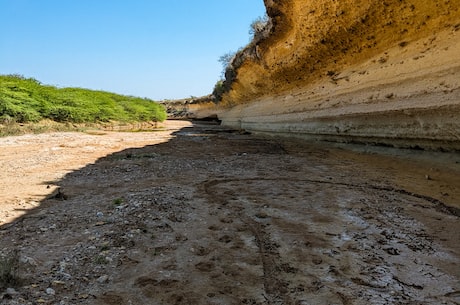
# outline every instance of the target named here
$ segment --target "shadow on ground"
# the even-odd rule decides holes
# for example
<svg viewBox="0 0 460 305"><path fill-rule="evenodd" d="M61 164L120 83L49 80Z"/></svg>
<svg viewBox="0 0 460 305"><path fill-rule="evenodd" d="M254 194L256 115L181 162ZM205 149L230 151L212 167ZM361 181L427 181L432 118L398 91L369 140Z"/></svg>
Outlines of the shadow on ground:
<svg viewBox="0 0 460 305"><path fill-rule="evenodd" d="M17 253L16 278L23 280L15 284L0 276L1 304L323 304L408 304L413 301L428 304L457 304L460 300L459 271L460 257L458 209L453 206L460 191L457 171L440 166L434 179L426 180L423 174L431 164L376 154L350 151L322 144L260 138L211 125L198 124L175 132L175 137L166 143L127 150L109 155L54 182L60 190L18 220L0 228L0 252Z"/></svg>

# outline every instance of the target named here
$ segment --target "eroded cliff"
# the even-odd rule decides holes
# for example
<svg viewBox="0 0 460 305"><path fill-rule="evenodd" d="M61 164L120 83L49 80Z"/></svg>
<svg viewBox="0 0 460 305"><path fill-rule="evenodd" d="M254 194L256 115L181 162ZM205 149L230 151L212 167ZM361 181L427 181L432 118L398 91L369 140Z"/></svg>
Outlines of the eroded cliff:
<svg viewBox="0 0 460 305"><path fill-rule="evenodd" d="M338 141L349 141L385 144L406 147L418 147L438 149L460 150L460 0L427 1L422 0L283 0L264 0L270 20L267 35L249 45L238 57L237 67L232 73L228 92L224 94L217 111L224 125L256 132Z"/></svg>

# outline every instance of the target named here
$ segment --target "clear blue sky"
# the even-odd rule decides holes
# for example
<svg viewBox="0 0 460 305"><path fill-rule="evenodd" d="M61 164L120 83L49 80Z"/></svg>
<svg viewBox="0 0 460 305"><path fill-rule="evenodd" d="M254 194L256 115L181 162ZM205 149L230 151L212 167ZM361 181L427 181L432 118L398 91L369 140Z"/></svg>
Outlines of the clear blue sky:
<svg viewBox="0 0 460 305"><path fill-rule="evenodd" d="M43 83L63 87L80 87L105 90L125 94L151 98L157 100L199 96L210 93L220 76L222 68L218 60L221 55L236 50L249 42L249 26L252 21L266 12L262 0L0 0L0 74L21 74L27 77L34 77Z"/></svg>

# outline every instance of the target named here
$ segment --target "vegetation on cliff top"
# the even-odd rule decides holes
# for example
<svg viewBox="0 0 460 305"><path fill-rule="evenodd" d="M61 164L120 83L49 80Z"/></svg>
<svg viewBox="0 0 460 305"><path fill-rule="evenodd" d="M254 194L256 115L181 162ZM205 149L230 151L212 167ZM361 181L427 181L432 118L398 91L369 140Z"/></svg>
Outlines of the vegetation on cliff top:
<svg viewBox="0 0 460 305"><path fill-rule="evenodd" d="M163 106L149 99L121 95L113 93L79 88L58 88L54 86L40 84L38 80L31 78L26 78L20 75L0 75L0 124L13 122L22 123L37 122L45 119L65 123L92 123L115 122L139 122L164 121L166 117L166 112Z"/></svg>
<svg viewBox="0 0 460 305"><path fill-rule="evenodd" d="M220 81L219 79L214 87L212 95L215 103L219 103L221 100L223 95L230 90L232 84L236 77L236 71L246 58L253 56L256 52L255 47L257 43L268 36L272 26L270 20L269 16L266 14L253 20L249 27L249 33L251 40L247 46L239 48L237 51L231 51L221 56L218 60L221 64L223 68Z"/></svg>

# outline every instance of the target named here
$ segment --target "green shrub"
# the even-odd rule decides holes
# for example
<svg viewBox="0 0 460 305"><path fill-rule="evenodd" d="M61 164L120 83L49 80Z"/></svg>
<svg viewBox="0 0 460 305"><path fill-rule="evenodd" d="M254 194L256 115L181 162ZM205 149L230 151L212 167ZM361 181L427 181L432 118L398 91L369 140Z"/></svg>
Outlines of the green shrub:
<svg viewBox="0 0 460 305"><path fill-rule="evenodd" d="M10 98L0 99L0 117L8 117L13 120L20 123L31 122L35 122L40 120L41 116L39 112L32 108L25 107L22 103L15 103L14 99Z"/></svg>
<svg viewBox="0 0 460 305"><path fill-rule="evenodd" d="M103 91L98 91L79 88L59 88L43 85L37 80L19 75L0 75L0 121L13 121L22 123L38 121L44 119L50 119L58 122L81 123L92 123L116 121L121 122L165 121L166 117L166 112L163 106L151 100L129 96L125 96Z"/></svg>
<svg viewBox="0 0 460 305"><path fill-rule="evenodd" d="M225 87L224 80L220 79L222 80L217 81L215 85L212 93L214 102L216 102L220 101L225 91Z"/></svg>

